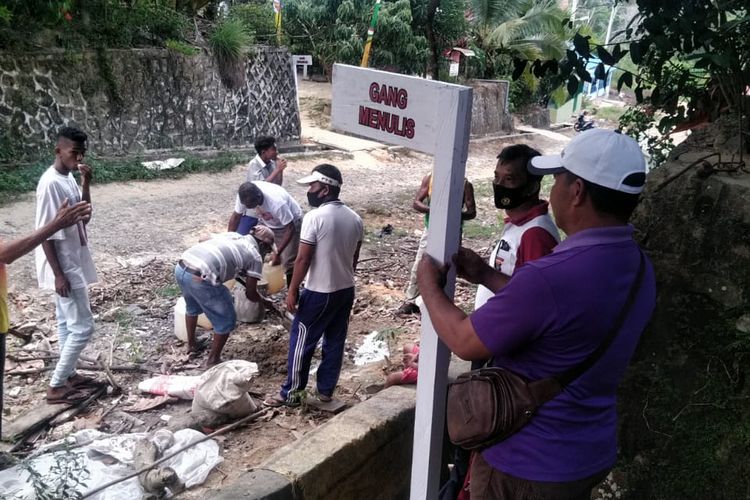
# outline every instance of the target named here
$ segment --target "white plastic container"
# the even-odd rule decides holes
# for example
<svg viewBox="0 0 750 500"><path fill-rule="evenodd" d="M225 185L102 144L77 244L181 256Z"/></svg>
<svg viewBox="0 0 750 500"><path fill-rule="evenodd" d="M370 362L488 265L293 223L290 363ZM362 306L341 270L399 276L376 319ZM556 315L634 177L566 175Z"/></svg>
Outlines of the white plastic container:
<svg viewBox="0 0 750 500"><path fill-rule="evenodd" d="M186 311L186 305L184 297L180 297L177 302L174 308L174 333L177 338L183 342L187 342ZM198 325L207 330L212 329L212 324L204 314L198 316Z"/></svg>

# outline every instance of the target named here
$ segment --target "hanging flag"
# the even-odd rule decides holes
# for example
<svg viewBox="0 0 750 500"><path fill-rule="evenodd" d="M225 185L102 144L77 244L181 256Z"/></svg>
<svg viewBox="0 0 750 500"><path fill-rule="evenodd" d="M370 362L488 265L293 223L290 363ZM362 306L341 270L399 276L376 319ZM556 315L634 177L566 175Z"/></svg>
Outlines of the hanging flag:
<svg viewBox="0 0 750 500"><path fill-rule="evenodd" d="M373 15L370 27L368 28L367 37L361 62L361 67L368 67L369 57L370 52L373 38L378 19L378 15L381 3L381 0L376 0L375 7L374 5Z"/></svg>
<svg viewBox="0 0 750 500"><path fill-rule="evenodd" d="M274 22L276 30L277 36L277 40L278 44L281 44L281 37L282 15L282 10L283 6L281 0L273 0L274 18Z"/></svg>

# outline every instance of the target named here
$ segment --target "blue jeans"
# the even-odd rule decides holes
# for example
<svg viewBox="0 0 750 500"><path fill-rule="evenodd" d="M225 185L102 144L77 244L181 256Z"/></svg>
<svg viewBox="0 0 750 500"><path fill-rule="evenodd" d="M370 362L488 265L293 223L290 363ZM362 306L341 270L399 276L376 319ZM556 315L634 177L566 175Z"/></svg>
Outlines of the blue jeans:
<svg viewBox="0 0 750 500"><path fill-rule="evenodd" d="M50 381L50 386L54 388L61 387L67 382L68 378L75 374L75 368L80 354L87 344L94 330L94 321L90 306L88 288L70 289L68 297L55 296L56 310L56 315L58 326L58 341L60 356Z"/></svg>
<svg viewBox="0 0 750 500"><path fill-rule="evenodd" d="M242 215L236 232L242 235L247 235L250 231L258 222L258 218L244 215Z"/></svg>
<svg viewBox="0 0 750 500"><path fill-rule="evenodd" d="M304 289L301 293L297 313L291 328L287 368L287 378L280 391L280 396L287 401L289 394L306 388L308 380L311 361L318 341L323 337L322 358L317 371L317 388L319 393L326 396L332 396L340 374L342 363L350 313L354 300L354 287L330 293L320 293Z"/></svg>
<svg viewBox="0 0 750 500"><path fill-rule="evenodd" d="M235 328L236 320L236 314L232 295L228 288L222 284L215 286L199 277L188 272L178 263L175 269L175 277L186 303L186 316L197 316L204 312L212 324L214 333L220 335L227 335Z"/></svg>

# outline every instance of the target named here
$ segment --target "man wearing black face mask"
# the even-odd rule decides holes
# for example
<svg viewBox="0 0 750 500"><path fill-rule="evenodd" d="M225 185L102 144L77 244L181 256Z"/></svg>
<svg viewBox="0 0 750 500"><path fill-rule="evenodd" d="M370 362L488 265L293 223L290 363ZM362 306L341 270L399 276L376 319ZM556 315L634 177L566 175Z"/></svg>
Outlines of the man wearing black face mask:
<svg viewBox="0 0 750 500"><path fill-rule="evenodd" d="M312 174L296 181L309 187L307 194L308 201L314 208L303 217L300 244L287 297L287 310L297 313L291 328L287 368L287 378L279 393L270 396L263 402L268 406L299 405L298 395L307 385L311 360L318 342L323 337L322 360L317 372L317 396L322 401L330 401L337 383L342 363L350 313L354 299L354 274L363 237L363 223L358 215L338 199L342 181L341 172L334 165L322 164L314 168ZM305 286L298 299L298 291L304 278Z"/></svg>
<svg viewBox="0 0 750 500"><path fill-rule="evenodd" d="M559 232L548 211L548 202L539 198L541 177L529 174L526 167L531 158L541 155L538 151L524 144L517 144L505 148L500 152L494 174L493 187L495 206L499 209L504 209L506 214L504 229L500 240L494 248L490 256L489 265L509 278L523 263L548 255L559 242ZM476 292L475 309L479 308L498 291L480 286Z"/></svg>

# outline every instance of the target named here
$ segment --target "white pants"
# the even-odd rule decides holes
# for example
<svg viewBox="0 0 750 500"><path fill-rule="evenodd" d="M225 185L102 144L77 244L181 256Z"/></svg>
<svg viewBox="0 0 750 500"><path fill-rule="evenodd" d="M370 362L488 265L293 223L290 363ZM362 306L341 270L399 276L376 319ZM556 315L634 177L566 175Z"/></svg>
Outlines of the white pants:
<svg viewBox="0 0 750 500"><path fill-rule="evenodd" d="M71 289L68 297L55 296L56 314L58 325L58 340L60 356L50 381L50 387L62 387L71 375L75 374L75 368L80 354L87 344L94 330L94 321L90 305L88 288Z"/></svg>

